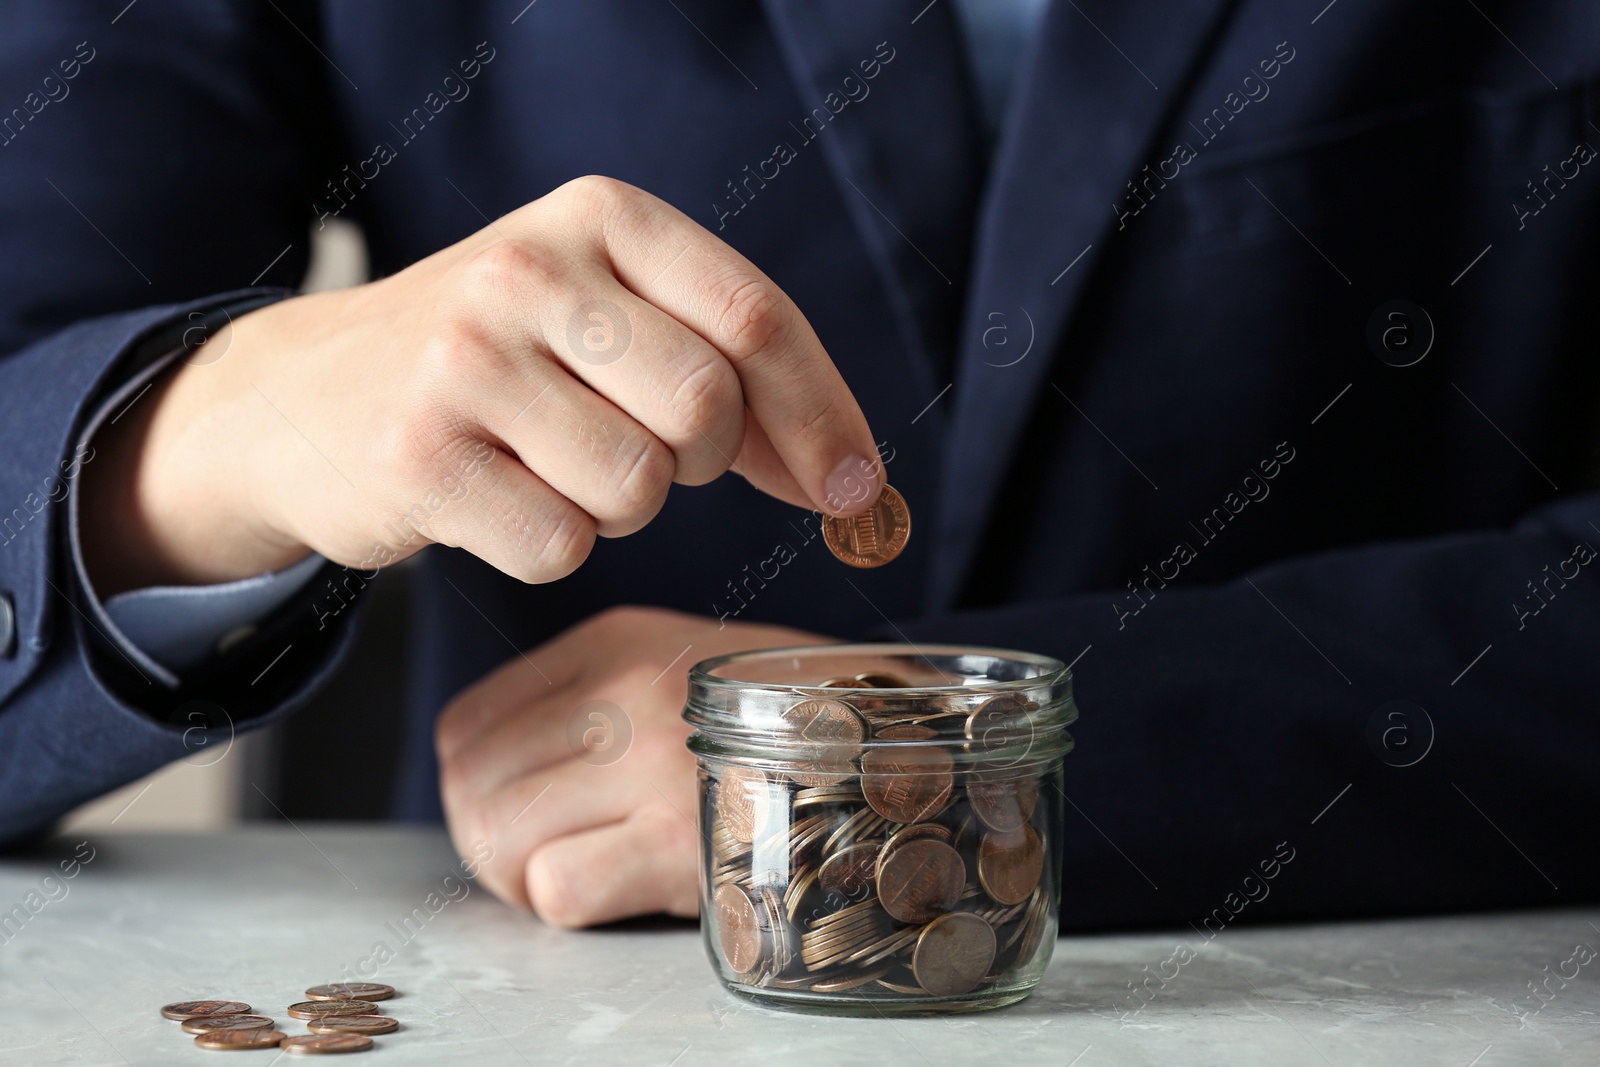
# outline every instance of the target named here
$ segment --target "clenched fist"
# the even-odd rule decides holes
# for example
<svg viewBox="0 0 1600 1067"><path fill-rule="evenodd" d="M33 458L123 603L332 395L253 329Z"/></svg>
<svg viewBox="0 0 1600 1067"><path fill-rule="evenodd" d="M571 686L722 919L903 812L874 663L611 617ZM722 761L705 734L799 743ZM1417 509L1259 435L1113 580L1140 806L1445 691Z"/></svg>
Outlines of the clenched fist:
<svg viewBox="0 0 1600 1067"><path fill-rule="evenodd" d="M559 926L579 927L657 911L690 918L698 912L695 760L684 744L690 729L681 719L690 665L704 658L749 649L828 642L829 638L780 627L718 621L659 609L619 608L598 615L505 665L456 697L438 720L436 736L443 800L452 840L463 855L478 854L486 841L494 852L477 877L496 895Z"/></svg>

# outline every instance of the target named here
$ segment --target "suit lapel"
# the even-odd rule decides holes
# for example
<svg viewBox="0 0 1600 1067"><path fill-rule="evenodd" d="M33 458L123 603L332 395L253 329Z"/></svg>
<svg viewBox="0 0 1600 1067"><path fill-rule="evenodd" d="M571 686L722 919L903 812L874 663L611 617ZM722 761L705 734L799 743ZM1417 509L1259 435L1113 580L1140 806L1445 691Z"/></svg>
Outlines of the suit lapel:
<svg viewBox="0 0 1600 1067"><path fill-rule="evenodd" d="M914 359L916 379L907 386L931 396L953 361L985 155L964 72L961 42L947 3L924 10L926 0L762 0L803 107L838 112L819 134L803 123L809 111L793 116L797 135L817 140L858 231L863 235L889 297L889 309ZM850 101L841 83L851 75L868 95ZM862 78L861 62L876 62L882 67L872 80Z"/></svg>
<svg viewBox="0 0 1600 1067"><path fill-rule="evenodd" d="M1203 50L1208 48L1236 0L1175 0L1161 5L1158 23L1149 6L1114 0L1054 0L1013 88L1013 100L984 204L956 374L954 424L947 442L929 601L933 611L953 606L984 531L1028 412L1050 401L1048 381L1060 338L1104 249L1117 238L1114 208L1127 183L1152 157L1154 138L1180 102ZM991 311L1006 315L1008 345L999 353L983 346ZM1011 353L1020 351L1031 318L1032 348L1019 363Z"/></svg>

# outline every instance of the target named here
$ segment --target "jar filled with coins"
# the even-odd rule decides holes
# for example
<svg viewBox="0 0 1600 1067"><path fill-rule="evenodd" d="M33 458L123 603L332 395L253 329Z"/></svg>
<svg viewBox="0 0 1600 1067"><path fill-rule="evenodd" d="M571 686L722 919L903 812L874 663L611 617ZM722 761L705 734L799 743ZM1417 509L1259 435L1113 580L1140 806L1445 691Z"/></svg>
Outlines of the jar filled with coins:
<svg viewBox="0 0 1600 1067"><path fill-rule="evenodd" d="M713 965L727 989L774 1005L831 1012L873 1014L963 1011L1003 1006L1025 998L1041 979L1056 940L1062 834L1062 758L1073 746L1066 727L1076 719L1069 670L1058 660L1026 653L950 646L824 645L741 653L703 661L692 670L685 717L695 728L688 745L698 756L701 841L702 933Z"/></svg>

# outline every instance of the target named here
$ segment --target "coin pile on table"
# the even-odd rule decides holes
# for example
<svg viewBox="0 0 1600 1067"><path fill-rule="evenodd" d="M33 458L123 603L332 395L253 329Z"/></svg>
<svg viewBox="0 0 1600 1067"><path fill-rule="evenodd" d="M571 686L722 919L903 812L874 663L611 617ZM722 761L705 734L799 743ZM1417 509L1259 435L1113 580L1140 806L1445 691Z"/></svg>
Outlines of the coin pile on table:
<svg viewBox="0 0 1600 1067"><path fill-rule="evenodd" d="M327 1055L366 1051L373 1047L372 1035L386 1034L398 1029L398 1020L383 1014L375 1002L394 997L394 987L378 983L341 982L314 986L304 991L308 1000L290 1005L285 1011L292 1018L305 1021L309 1034L291 1036L277 1029L273 1018L253 1013L249 1004L227 1000L197 1000L166 1004L160 1011L165 1018L181 1021L184 1031L196 1034L195 1046L212 1050L247 1050L276 1048L292 1054Z"/></svg>
<svg viewBox="0 0 1600 1067"><path fill-rule="evenodd" d="M875 673L822 681L821 686L856 691L799 701L784 713L791 737L816 746L783 770L728 764L715 777L707 813L713 924L723 958L741 985L867 998L956 997L990 986L1004 987L1011 976L1030 965L1053 922L1053 886L1038 765L982 758L1019 740L1033 706L1012 695L997 695L970 710L873 689L909 688L910 683L891 674Z"/></svg>

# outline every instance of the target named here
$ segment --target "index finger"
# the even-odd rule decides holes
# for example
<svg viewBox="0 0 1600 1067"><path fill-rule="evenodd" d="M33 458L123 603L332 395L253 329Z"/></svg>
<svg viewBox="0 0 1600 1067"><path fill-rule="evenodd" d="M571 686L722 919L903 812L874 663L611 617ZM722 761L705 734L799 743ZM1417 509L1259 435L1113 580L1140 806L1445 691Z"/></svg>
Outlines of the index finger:
<svg viewBox="0 0 1600 1067"><path fill-rule="evenodd" d="M797 484L818 508L832 515L860 515L876 501L884 482L875 444L863 412L804 316L790 298L750 261L670 205L634 187L608 179L581 179L568 185L586 199L584 215L595 227L594 235L610 257L612 272L626 287L706 339L729 361L739 378L746 405Z"/></svg>

